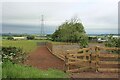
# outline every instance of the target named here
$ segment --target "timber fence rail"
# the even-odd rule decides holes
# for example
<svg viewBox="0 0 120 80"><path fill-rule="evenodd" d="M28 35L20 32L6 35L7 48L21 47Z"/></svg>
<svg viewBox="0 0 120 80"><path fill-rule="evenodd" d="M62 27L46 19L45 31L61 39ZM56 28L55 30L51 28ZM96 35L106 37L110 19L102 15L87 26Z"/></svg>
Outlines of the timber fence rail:
<svg viewBox="0 0 120 80"><path fill-rule="evenodd" d="M120 72L119 65L120 65L119 62L119 55L120 57L119 53L116 54L114 54L113 51L117 51L119 52L120 48L116 48L102 47L97 46L90 48L86 48L75 50L67 50L65 57L65 68L66 72L72 72L70 73L77 72L89 71L102 72ZM103 55L102 51L106 51L105 52ZM110 54L106 53L109 52L112 51L112 53L108 53ZM111 66L112 64L112 68Z"/></svg>
<svg viewBox="0 0 120 80"><path fill-rule="evenodd" d="M55 44L52 43L51 42L48 42L46 43L46 46L51 53L62 60L65 61L65 55L66 55L66 51L67 49L73 49L75 47L76 48L76 43L55 43ZM74 49L77 50L77 49ZM79 45L77 44L77 45ZM71 45L72 45L72 46ZM78 47L78 46L77 47ZM79 49L79 48L78 48Z"/></svg>
<svg viewBox="0 0 120 80"><path fill-rule="evenodd" d="M105 47L101 47L97 46L89 48L78 49L68 50L66 52L62 53L56 53L53 51L53 47L52 43L47 43L46 45L49 51L54 55L64 61L65 61L65 71L68 72L72 72L70 73L77 72L84 72L82 71L86 72L84 71L90 72L88 71L101 72L120 72L119 65L120 67L120 56L119 51L120 53L120 48ZM61 52L63 52L62 50Z"/></svg>
<svg viewBox="0 0 120 80"><path fill-rule="evenodd" d="M53 44L48 42L47 44L46 42L46 46L51 53L62 60L65 61L65 56L62 54L58 53L54 53L53 50Z"/></svg>
<svg viewBox="0 0 120 80"><path fill-rule="evenodd" d="M95 64L98 65L97 70L99 72L120 72L120 68L119 70L120 66L119 68L120 64L120 59L119 61L120 57L120 53L119 55L120 48L116 48L106 47L96 47L98 52L97 54L98 62ZM108 51L105 53L110 53L108 54L101 54L100 55L101 51ZM106 65L107 67L102 66L102 65ZM112 68L111 65L114 65Z"/></svg>

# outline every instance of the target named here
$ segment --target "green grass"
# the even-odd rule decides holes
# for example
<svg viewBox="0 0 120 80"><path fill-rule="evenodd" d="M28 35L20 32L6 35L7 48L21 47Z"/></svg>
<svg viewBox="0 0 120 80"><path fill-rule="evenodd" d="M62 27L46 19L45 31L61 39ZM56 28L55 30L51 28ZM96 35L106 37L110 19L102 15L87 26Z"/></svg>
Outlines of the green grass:
<svg viewBox="0 0 120 80"><path fill-rule="evenodd" d="M66 42L62 42L52 41L48 41L55 45L57 45L62 44L60 45L64 44L62 45L67 44L75 44L77 43Z"/></svg>
<svg viewBox="0 0 120 80"><path fill-rule="evenodd" d="M2 64L0 60L0 80L1 80L2 76ZM0 57L1 57L1 56L0 55Z"/></svg>
<svg viewBox="0 0 120 80"><path fill-rule="evenodd" d="M23 49L23 51L28 52L28 53L36 49L37 45L36 43L39 42L48 41L46 40L15 40L17 41L11 40L2 40L2 46L7 47L11 46L14 47L18 47Z"/></svg>
<svg viewBox="0 0 120 80"><path fill-rule="evenodd" d="M37 48L37 44L35 43L40 42L52 42L52 44L64 44L67 42L55 42L47 40L15 40L17 41L13 40L2 40L2 45L0 45L0 46L9 47L9 46L16 47L24 49L22 50L28 53L36 49Z"/></svg>
<svg viewBox="0 0 120 80"><path fill-rule="evenodd" d="M3 63L2 76L4 78L66 78L67 77L67 73L66 75L63 71L50 69L46 70L39 70L36 68L25 66L18 64L12 64L12 63L8 61L8 62Z"/></svg>

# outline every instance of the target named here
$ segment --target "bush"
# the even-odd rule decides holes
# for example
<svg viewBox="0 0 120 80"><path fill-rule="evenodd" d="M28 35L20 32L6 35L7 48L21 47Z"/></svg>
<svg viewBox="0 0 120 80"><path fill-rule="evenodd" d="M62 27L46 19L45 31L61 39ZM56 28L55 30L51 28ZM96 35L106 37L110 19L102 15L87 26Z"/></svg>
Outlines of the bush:
<svg viewBox="0 0 120 80"><path fill-rule="evenodd" d="M2 52L1 50L2 54L2 61L5 62L9 60L14 63L23 63L23 62L25 59L25 54L22 50L21 48L11 47L2 47Z"/></svg>
<svg viewBox="0 0 120 80"><path fill-rule="evenodd" d="M89 42L97 42L98 39L97 36L95 37L88 37Z"/></svg>
<svg viewBox="0 0 120 80"><path fill-rule="evenodd" d="M114 39L109 39L108 42L106 42L105 46L110 47L120 47L120 39L118 39L112 38Z"/></svg>
<svg viewBox="0 0 120 80"><path fill-rule="evenodd" d="M7 40L8 39L9 40L13 40L13 37L12 36L8 36Z"/></svg>
<svg viewBox="0 0 120 80"><path fill-rule="evenodd" d="M33 36L27 36L27 39L30 40L34 40L36 38Z"/></svg>
<svg viewBox="0 0 120 80"><path fill-rule="evenodd" d="M108 47L115 47L120 48L120 38L112 38L112 35L111 38L110 36L108 40L105 44L105 46ZM118 53L120 52L120 50L115 51L113 50L109 52Z"/></svg>

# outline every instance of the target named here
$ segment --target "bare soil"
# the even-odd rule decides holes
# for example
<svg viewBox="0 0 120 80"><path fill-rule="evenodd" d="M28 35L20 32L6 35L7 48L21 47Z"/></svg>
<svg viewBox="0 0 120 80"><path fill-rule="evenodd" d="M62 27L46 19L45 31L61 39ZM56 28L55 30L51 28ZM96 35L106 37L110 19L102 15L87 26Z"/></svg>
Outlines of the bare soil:
<svg viewBox="0 0 120 80"><path fill-rule="evenodd" d="M45 70L50 68L55 69L64 70L64 61L61 60L49 52L47 48L44 46L42 47L38 47L35 51L30 54L29 53L27 60L23 63L26 65L32 66L40 69L45 69Z"/></svg>

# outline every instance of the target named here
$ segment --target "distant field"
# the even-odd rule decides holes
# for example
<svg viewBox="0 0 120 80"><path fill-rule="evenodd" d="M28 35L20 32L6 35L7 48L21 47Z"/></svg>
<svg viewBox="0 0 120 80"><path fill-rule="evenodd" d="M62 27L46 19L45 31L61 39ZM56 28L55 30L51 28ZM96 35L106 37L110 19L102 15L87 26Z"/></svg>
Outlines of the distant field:
<svg viewBox="0 0 120 80"><path fill-rule="evenodd" d="M3 40L2 42L2 46L8 47L11 46L18 47L23 49L23 51L28 52L30 52L36 49L37 45L35 44L38 42L48 41L46 40L15 40L17 41L11 40Z"/></svg>
<svg viewBox="0 0 120 80"><path fill-rule="evenodd" d="M7 47L11 46L18 47L23 49L23 51L28 52L28 53L36 49L37 45L35 44L38 42L52 42L52 44L66 44L66 42L55 42L47 40L15 40L17 41L13 40L2 40L2 45L0 44L0 46L4 46ZM70 44L69 42L68 44ZM1 40L0 42L1 43Z"/></svg>
<svg viewBox="0 0 120 80"><path fill-rule="evenodd" d="M2 44L2 36L0 36L0 47Z"/></svg>
<svg viewBox="0 0 120 80"><path fill-rule="evenodd" d="M2 46L9 47L9 46L22 48L24 50L22 51L29 52L30 52L36 49L37 45L35 44L38 42L46 42L44 41L48 42L52 42L54 44L64 44L66 42L54 42L47 40L15 40L17 41L13 40L2 40L2 44L0 44L0 46ZM0 41L0 43L1 43L1 42Z"/></svg>

